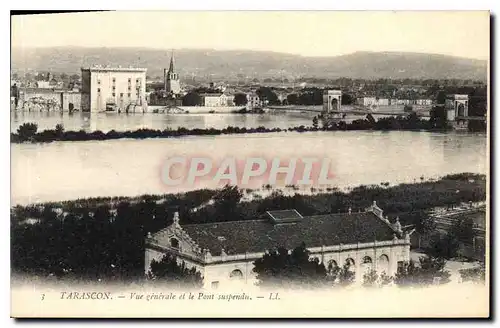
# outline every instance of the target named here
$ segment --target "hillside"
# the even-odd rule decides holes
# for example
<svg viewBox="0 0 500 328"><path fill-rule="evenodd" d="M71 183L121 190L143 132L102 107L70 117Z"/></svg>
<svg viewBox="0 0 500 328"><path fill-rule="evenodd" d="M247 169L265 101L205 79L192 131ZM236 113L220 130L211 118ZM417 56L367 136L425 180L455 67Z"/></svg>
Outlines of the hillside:
<svg viewBox="0 0 500 328"><path fill-rule="evenodd" d="M192 76L219 78L238 77L274 77L280 76L282 69L284 78L295 76L330 78L344 77L357 78L436 78L486 80L487 72L487 61L432 54L388 52L358 52L347 55L332 57L306 57L290 54L271 52L260 52L244 50L238 51L223 51L200 49L181 49L175 51L176 66L183 77ZM79 72L80 67L95 64L128 66L129 65L147 67L149 76L161 76L163 68L168 67L171 51L145 48L100 48L58 47L56 48L24 49L12 49L11 69L23 71L27 69L58 72Z"/></svg>

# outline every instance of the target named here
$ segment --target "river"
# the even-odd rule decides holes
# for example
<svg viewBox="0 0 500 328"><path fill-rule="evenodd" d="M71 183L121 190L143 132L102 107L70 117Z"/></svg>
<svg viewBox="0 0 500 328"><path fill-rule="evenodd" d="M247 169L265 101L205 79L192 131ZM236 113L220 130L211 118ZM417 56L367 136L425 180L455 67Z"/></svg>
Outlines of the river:
<svg viewBox="0 0 500 328"><path fill-rule="evenodd" d="M66 130L78 131L83 130L90 132L98 130L105 132L112 130L119 131L130 131L145 128L162 130L168 128L176 129L181 126L190 129L200 129L213 128L220 129L230 126L253 128L261 126L268 128L287 128L301 125L308 126L312 125L312 119L316 113L287 112L271 114L232 114L228 113L198 114L171 114L137 113L133 114L103 113L79 113L39 112L11 112L11 132L15 132L20 125L27 122L33 122L38 124L38 130L54 129L57 124L62 124Z"/></svg>
<svg viewBox="0 0 500 328"><path fill-rule="evenodd" d="M481 134L437 133L401 131L382 132L374 131L338 131L302 133L290 132L241 135L203 136L163 139L90 141L82 142L56 142L44 144L11 144L12 167L11 200L13 205L49 201L69 200L78 198L102 196L133 196L144 194L171 193L207 187L218 187L210 181L203 181L197 186L170 187L165 185L162 176L165 160L172 156L194 156L207 155L217 160L230 156L243 159L253 156L289 158L293 156L325 156L329 158L334 176L331 187L343 188L364 184L396 183L419 181L420 177L433 178L452 173L469 172L487 174L487 137ZM258 120L258 116L249 116L247 120Z"/></svg>

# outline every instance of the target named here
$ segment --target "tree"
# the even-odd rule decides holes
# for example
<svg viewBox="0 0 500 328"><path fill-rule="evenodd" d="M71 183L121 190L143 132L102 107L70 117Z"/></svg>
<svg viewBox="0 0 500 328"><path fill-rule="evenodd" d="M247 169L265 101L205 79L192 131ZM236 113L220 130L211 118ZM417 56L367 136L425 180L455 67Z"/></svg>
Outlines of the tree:
<svg viewBox="0 0 500 328"><path fill-rule="evenodd" d="M36 81L45 81L46 79L46 75L42 73L38 73L35 78Z"/></svg>
<svg viewBox="0 0 500 328"><path fill-rule="evenodd" d="M296 94L289 94L286 99L289 105L297 105L298 103L298 95Z"/></svg>
<svg viewBox="0 0 500 328"><path fill-rule="evenodd" d="M444 107L442 106L434 106L430 111L430 117L429 121L431 128L441 129L445 129L448 127L447 120L446 111Z"/></svg>
<svg viewBox="0 0 500 328"><path fill-rule="evenodd" d="M423 256L419 258L419 263L417 266L414 261L411 261L398 270L394 279L394 283L401 287L420 287L438 284L447 284L450 280L450 273L444 269L446 262L443 258L438 258L430 256Z"/></svg>
<svg viewBox="0 0 500 328"><path fill-rule="evenodd" d="M79 81L80 79L80 75L76 74L74 74L70 76L70 81Z"/></svg>
<svg viewBox="0 0 500 328"><path fill-rule="evenodd" d="M366 287L376 287L378 286L379 276L375 270L370 270L364 274L363 277L363 286Z"/></svg>
<svg viewBox="0 0 500 328"><path fill-rule="evenodd" d="M37 133L37 129L38 127L36 123L25 123L18 127L17 132L18 135L21 141L25 141L32 140L36 134Z"/></svg>
<svg viewBox="0 0 500 328"><path fill-rule="evenodd" d="M242 106L246 105L248 100L246 94L242 93L236 93L234 97L234 102L236 106Z"/></svg>
<svg viewBox="0 0 500 328"><path fill-rule="evenodd" d="M61 137L62 136L64 132L64 128L62 124L57 124L55 128L55 132L58 137Z"/></svg>
<svg viewBox="0 0 500 328"><path fill-rule="evenodd" d="M351 105L355 103L355 97L350 94L344 93L346 94L342 94L341 101L341 105Z"/></svg>
<svg viewBox="0 0 500 328"><path fill-rule="evenodd" d="M253 271L257 274L257 278L260 286L273 287L294 287L311 288L325 286L331 282L327 276L325 266L316 259L309 259L309 252L303 243L290 252L285 248L281 247L276 250L269 250L262 258L255 260Z"/></svg>
<svg viewBox="0 0 500 328"><path fill-rule="evenodd" d="M352 284L355 280L355 272L350 269L351 264L346 262L343 266L342 268L338 268L338 272L336 276L337 279L333 279L334 282L338 282L339 285L344 287Z"/></svg>
<svg viewBox="0 0 500 328"><path fill-rule="evenodd" d="M317 129L318 127L318 118L315 116L312 121L313 123L313 128Z"/></svg>
<svg viewBox="0 0 500 328"><path fill-rule="evenodd" d="M198 106L202 105L202 100L200 95L196 92L189 92L182 98L182 102L183 106Z"/></svg>
<svg viewBox="0 0 500 328"><path fill-rule="evenodd" d="M267 87L260 87L260 88L256 90L256 92L259 97L262 101L266 101L271 105L275 105L280 104L280 102L276 94L271 88Z"/></svg>
<svg viewBox="0 0 500 328"><path fill-rule="evenodd" d="M239 215L238 209L238 205L243 195L237 186L232 186L228 184L223 188L218 191L214 196L214 206L216 211L216 215L224 220L235 220Z"/></svg>
<svg viewBox="0 0 500 328"><path fill-rule="evenodd" d="M472 244L472 242L476 235L474 228L475 225L473 219L469 217L463 219L455 221L451 228L449 233L453 236L459 241L463 243L468 245Z"/></svg>
<svg viewBox="0 0 500 328"><path fill-rule="evenodd" d="M436 103L440 105L444 105L446 100L446 93L443 91L439 91L436 97Z"/></svg>
<svg viewBox="0 0 500 328"><path fill-rule="evenodd" d="M416 218L416 227L415 225L416 230L419 234L424 235L432 234L436 229L436 222L429 216L425 213L423 213L417 212L419 217Z"/></svg>
<svg viewBox="0 0 500 328"><path fill-rule="evenodd" d="M203 279L200 273L196 269L195 267L191 268L187 268L185 262L183 261L179 264L175 255L165 254L160 261L153 260L150 265L150 269L147 274L146 279L160 282L164 282L173 287L192 288L201 288L203 283Z"/></svg>
<svg viewBox="0 0 500 328"><path fill-rule="evenodd" d="M452 234L448 233L444 235L439 233L435 233L431 238L430 245L426 252L431 256L448 259L456 257L458 253L460 246L459 240Z"/></svg>

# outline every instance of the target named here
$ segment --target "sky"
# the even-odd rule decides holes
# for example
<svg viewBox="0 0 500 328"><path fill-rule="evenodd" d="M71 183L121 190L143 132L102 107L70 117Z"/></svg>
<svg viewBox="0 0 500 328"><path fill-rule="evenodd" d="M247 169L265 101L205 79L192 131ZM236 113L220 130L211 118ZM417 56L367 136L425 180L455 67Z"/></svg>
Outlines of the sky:
<svg viewBox="0 0 500 328"><path fill-rule="evenodd" d="M145 47L167 49L195 48L223 50L235 50L240 49L282 52L308 56L335 56L361 51L392 51L433 53L480 59L489 59L489 11L398 12L382 11L244 11L206 12L186 11L121 11L110 12L12 16L11 42L13 47L43 47L64 46L105 47Z"/></svg>

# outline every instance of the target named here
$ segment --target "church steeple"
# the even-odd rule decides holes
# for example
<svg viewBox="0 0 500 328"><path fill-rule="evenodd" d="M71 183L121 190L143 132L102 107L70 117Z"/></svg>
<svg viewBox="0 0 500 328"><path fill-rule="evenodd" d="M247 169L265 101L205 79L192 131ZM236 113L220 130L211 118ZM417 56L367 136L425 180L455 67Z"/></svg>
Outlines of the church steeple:
<svg viewBox="0 0 500 328"><path fill-rule="evenodd" d="M172 49L171 56L170 64L169 68L168 73L174 73L174 53Z"/></svg>
<svg viewBox="0 0 500 328"><path fill-rule="evenodd" d="M180 85L179 75L175 72L174 61L174 52L172 49L170 63L168 71L164 68L164 76L165 90L168 94L172 94L176 95L180 93L181 90Z"/></svg>

